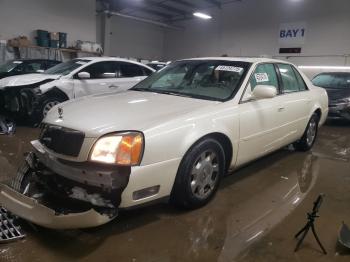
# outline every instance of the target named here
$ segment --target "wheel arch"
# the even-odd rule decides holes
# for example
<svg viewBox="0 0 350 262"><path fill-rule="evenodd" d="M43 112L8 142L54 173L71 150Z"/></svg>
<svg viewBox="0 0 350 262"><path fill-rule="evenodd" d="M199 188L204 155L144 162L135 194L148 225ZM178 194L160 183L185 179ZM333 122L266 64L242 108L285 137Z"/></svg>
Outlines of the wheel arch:
<svg viewBox="0 0 350 262"><path fill-rule="evenodd" d="M231 141L228 136L223 133L219 132L214 132L204 135L196 140L187 150L183 156L182 161L186 155L191 151L194 146L203 141L210 138L216 140L222 147L224 151L225 159L225 173L227 172L231 164L231 163L233 156L233 146Z"/></svg>
<svg viewBox="0 0 350 262"><path fill-rule="evenodd" d="M60 89L56 87L54 87L52 88L43 94L46 97L57 97L64 100L65 101L69 100L69 96L63 91Z"/></svg>

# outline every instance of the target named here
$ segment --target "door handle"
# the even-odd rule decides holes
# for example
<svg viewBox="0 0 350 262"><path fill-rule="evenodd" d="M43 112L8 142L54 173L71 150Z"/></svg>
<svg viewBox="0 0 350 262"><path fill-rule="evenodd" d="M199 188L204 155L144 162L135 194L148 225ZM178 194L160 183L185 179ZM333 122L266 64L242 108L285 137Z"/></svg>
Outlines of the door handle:
<svg viewBox="0 0 350 262"><path fill-rule="evenodd" d="M281 112L285 110L285 107L279 107L278 110L278 112Z"/></svg>
<svg viewBox="0 0 350 262"><path fill-rule="evenodd" d="M119 86L114 85L110 85L109 88L119 88Z"/></svg>

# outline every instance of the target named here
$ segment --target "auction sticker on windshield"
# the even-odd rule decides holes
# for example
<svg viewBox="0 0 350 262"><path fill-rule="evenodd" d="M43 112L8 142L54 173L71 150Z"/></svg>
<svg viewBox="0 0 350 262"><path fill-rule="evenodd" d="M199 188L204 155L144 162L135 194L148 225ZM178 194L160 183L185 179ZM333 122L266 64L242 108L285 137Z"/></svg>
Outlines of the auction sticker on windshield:
<svg viewBox="0 0 350 262"><path fill-rule="evenodd" d="M225 71L234 72L241 73L243 70L243 68L239 67L231 66L227 66L222 65L218 66L215 70L220 71Z"/></svg>
<svg viewBox="0 0 350 262"><path fill-rule="evenodd" d="M255 77L257 83L265 82L269 82L269 78L267 73L257 73L256 72Z"/></svg>

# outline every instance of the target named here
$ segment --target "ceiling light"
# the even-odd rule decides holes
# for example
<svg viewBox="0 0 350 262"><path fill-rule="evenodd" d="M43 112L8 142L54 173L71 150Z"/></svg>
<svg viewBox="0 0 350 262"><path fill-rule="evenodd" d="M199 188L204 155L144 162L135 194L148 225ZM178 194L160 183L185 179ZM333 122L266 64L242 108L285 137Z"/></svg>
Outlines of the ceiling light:
<svg viewBox="0 0 350 262"><path fill-rule="evenodd" d="M207 19L212 19L212 16L209 15L204 13L198 12L193 13L194 16L204 19L209 20Z"/></svg>

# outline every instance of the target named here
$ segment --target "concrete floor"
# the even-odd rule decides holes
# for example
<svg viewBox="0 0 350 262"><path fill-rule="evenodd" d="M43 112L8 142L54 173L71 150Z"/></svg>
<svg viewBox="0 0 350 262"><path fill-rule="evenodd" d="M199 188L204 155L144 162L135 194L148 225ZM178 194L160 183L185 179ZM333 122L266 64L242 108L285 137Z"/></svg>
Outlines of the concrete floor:
<svg viewBox="0 0 350 262"><path fill-rule="evenodd" d="M131 211L123 211L118 218L110 223L96 229L67 231L55 231L23 225L28 237L22 241L0 245L0 261L224 261L350 261L350 251L344 249L337 244L337 234L342 221L350 223L350 125L343 123L333 123L321 129L317 143L311 153L300 153L285 149L259 160L223 179L221 189L210 204L200 209L191 212L178 210L171 206L162 204ZM22 154L30 149L28 142L38 136L38 130L26 128L18 128L17 135L10 137L0 135L0 180L4 181L12 177L23 158ZM320 217L316 224L319 235L328 252L326 256L322 254L311 234L306 239L298 254L293 252L296 242L292 236L306 223L306 212L311 210L313 202L320 193L326 193L326 198L321 208Z"/></svg>

